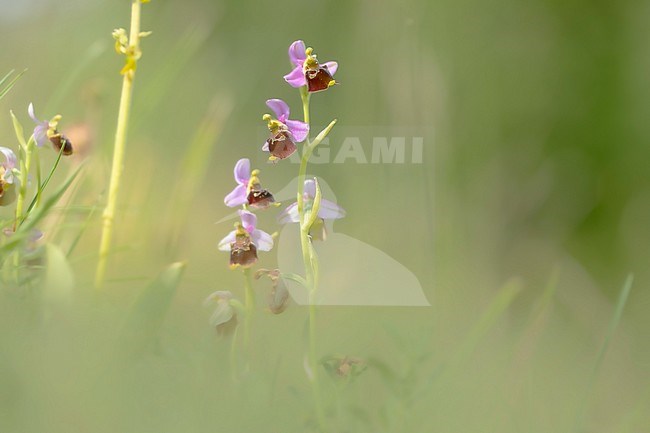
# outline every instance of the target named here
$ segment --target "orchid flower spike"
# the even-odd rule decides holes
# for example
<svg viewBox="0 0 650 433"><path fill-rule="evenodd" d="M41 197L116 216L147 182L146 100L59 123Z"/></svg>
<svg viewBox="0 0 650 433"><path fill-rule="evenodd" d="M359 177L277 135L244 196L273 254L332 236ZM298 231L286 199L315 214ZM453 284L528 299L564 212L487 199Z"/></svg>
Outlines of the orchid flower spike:
<svg viewBox="0 0 650 433"><path fill-rule="evenodd" d="M267 121L271 136L263 145L262 150L270 152L271 156L269 159L273 161L277 159L284 159L292 155L297 149L295 143L304 141L307 137L309 132L309 125L301 121L289 119L290 109L286 102L280 99L268 99L265 104L275 113L275 118L268 114L263 115L263 120Z"/></svg>
<svg viewBox="0 0 650 433"><path fill-rule="evenodd" d="M250 171L250 160L246 158L242 158L236 164L234 170L234 178L238 185L224 198L224 203L229 207L237 207L241 205L247 205L253 209L265 209L276 203L273 196L267 189L262 189L258 178L259 170Z"/></svg>
<svg viewBox="0 0 650 433"><path fill-rule="evenodd" d="M14 184L18 181L15 175L16 168L18 164L17 157L11 149L0 146L0 153L4 157L4 161L0 162L0 206L5 206L11 204L16 198L16 189Z"/></svg>
<svg viewBox="0 0 650 433"><path fill-rule="evenodd" d="M73 146L69 139L61 133L57 129L61 116L59 115L54 116L49 122L39 120L35 115L34 107L32 103L30 103L28 109L28 114L35 123L36 125L33 132L33 136L37 146L41 147L49 140L57 152L60 152L64 155L71 155L73 152Z"/></svg>
<svg viewBox="0 0 650 433"><path fill-rule="evenodd" d="M247 268L253 265L257 260L257 250L264 251L270 251L274 243L271 235L263 231L256 228L257 218L255 214L244 210L239 210L239 214L241 219L241 223L237 223L234 230L221 240L218 245L219 250L224 251L230 251L230 267L233 269L238 267Z"/></svg>
<svg viewBox="0 0 650 433"><path fill-rule="evenodd" d="M321 198L316 221L310 229L310 236L314 239L325 240L327 235L324 222L325 220L338 219L342 218L346 215L346 211L335 203L325 199ZM310 211L313 205L316 194L316 183L314 179L309 179L304 182L304 188L303 199L305 208L305 212ZM300 217L297 202L290 205L277 217L280 224L295 223L300 223Z"/></svg>
<svg viewBox="0 0 650 433"><path fill-rule="evenodd" d="M324 90L338 83L332 78L338 68L338 62L331 61L320 64L312 48L306 48L305 43L301 40L297 40L290 45L289 50L289 56L290 60L295 67L290 73L284 76L285 81L293 87L298 88L307 85L309 92L316 92Z"/></svg>

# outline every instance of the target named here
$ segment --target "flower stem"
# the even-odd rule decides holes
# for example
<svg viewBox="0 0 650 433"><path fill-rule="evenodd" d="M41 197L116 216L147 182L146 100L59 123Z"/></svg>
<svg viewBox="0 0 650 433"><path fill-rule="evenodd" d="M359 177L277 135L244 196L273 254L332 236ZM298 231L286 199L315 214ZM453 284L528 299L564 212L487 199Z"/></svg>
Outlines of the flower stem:
<svg viewBox="0 0 650 433"><path fill-rule="evenodd" d="M14 232L16 231L24 219L23 216L23 212L27 191L27 186L29 179L29 175L35 141L32 135L24 148L24 160L21 160L20 185L16 205L16 210L14 226ZM20 249L16 249L13 259L14 269L14 276L17 284L19 279L20 253Z"/></svg>
<svg viewBox="0 0 650 433"><path fill-rule="evenodd" d="M321 398L318 363L316 325L316 304L318 259L314 252L309 235L309 229L305 215L304 200L304 185L309 158L313 149L308 135L304 146L298 176L298 195L297 199L300 222L300 232L301 246L309 296L309 344L308 361L310 372L310 378L317 419L321 431L325 431L325 418ZM310 95L304 85L300 90L303 107L304 123L310 124Z"/></svg>
<svg viewBox="0 0 650 433"><path fill-rule="evenodd" d="M19 192L16 204L16 220L14 224L14 232L23 220L23 211L26 197L28 180L29 180L29 172L31 168L32 155L35 142L32 135L24 148L24 163L22 160L21 162L20 185Z"/></svg>
<svg viewBox="0 0 650 433"><path fill-rule="evenodd" d="M131 104L135 74L135 66L132 69L124 72L115 139L112 167L107 204L103 213L103 225L99 251L99 260L96 272L95 285L98 289L102 287L104 282L108 258L110 252L116 205L123 169L127 130ZM131 22L129 43L134 53L139 52L141 0L131 0Z"/></svg>
<svg viewBox="0 0 650 433"><path fill-rule="evenodd" d="M304 146L298 175L298 196L297 200L299 213L302 226L302 220L304 213L304 201L303 197L304 191L304 184L309 157L311 153L311 145L308 133ZM300 88L300 92L303 108L303 115L305 123L309 124L310 120L310 109L309 105L310 99L310 95L304 86ZM303 242L302 247L304 253L306 249ZM307 265L305 262L305 267L307 270Z"/></svg>

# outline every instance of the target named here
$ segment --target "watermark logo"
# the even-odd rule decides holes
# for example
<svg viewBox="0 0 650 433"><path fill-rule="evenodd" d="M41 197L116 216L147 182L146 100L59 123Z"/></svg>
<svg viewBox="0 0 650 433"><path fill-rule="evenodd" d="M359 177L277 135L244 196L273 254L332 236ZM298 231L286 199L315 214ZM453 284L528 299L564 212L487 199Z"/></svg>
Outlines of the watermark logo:
<svg viewBox="0 0 650 433"><path fill-rule="evenodd" d="M310 164L423 164L425 157L425 151L432 152L434 135L432 129L420 128L399 128L365 127L338 127L331 137L326 137L314 151L310 159ZM292 164L300 164L301 152L299 151L292 154L288 159Z"/></svg>

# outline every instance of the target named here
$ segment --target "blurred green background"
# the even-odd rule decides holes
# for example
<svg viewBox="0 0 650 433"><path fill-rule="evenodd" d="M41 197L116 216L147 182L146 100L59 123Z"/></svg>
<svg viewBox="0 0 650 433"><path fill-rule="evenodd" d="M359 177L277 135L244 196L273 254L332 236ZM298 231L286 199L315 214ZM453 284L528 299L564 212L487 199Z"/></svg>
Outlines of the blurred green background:
<svg viewBox="0 0 650 433"><path fill-rule="evenodd" d="M260 309L255 320L253 354L247 373L233 384L228 363L230 340L216 336L200 303L214 290L229 290L242 297L241 274L227 269L227 256L215 247L231 226L214 223L230 213L221 200L233 188L232 165L243 156L262 167L265 187L280 189L296 176L297 164L263 165L265 99L283 98L300 114L298 93L281 79L289 70L286 48L293 40L304 39L325 60L338 60L340 86L312 98L313 130L339 118L331 137L332 147L357 127L425 134L423 164L395 164L314 164L309 171L325 179L348 214L335 229L383 250L418 276L432 306L419 308L324 307L318 312L320 353L364 358L369 368L348 385L332 379L324 388L333 432L644 432L650 424L650 265L650 101L649 1L474 1L175 1L154 0L143 7L143 29L154 31L142 44L144 54L138 65L125 171L109 284L100 296L91 289L102 210L87 211L104 203L121 80L122 59L112 49L111 30L129 25L129 1L0 1L1 72L29 69L0 105L0 145L17 148L8 112L11 108L29 130L26 106L33 101L41 118L63 114L61 129L81 125L88 138L89 167L66 200L69 209L54 214L44 230L47 240L69 248L85 221L90 221L70 259L77 283L73 294L14 293L3 296L0 317L0 432L254 432L299 432L313 430L312 404L303 365L307 309L293 305L276 317ZM125 357L119 336L131 306L143 288L170 262L187 260L187 269L153 346ZM622 284L630 271L636 278L621 320L598 369L597 362ZM68 159L54 179L60 181L79 161ZM273 232L274 215L263 215L260 226ZM262 256L260 266L273 267L273 253ZM342 270L354 272L354 263L341 263Z"/></svg>

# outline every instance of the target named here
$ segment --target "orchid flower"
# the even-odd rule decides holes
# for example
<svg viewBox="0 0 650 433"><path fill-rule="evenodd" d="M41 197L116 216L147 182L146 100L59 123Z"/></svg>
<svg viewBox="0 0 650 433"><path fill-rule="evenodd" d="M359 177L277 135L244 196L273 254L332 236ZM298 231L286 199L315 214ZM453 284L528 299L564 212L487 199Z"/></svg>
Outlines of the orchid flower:
<svg viewBox="0 0 650 433"><path fill-rule="evenodd" d="M10 205L16 198L14 184L18 179L14 176L14 172L18 163L16 156L12 150L8 148L0 146L0 152L4 157L5 161L0 163L0 206Z"/></svg>
<svg viewBox="0 0 650 433"><path fill-rule="evenodd" d="M234 170L234 178L238 185L224 198L224 203L230 207L237 207L245 204L254 209L265 209L272 205L275 201L273 195L267 190L261 188L258 176L259 170L250 171L250 160L246 158L242 158L236 164Z"/></svg>
<svg viewBox="0 0 650 433"><path fill-rule="evenodd" d="M229 291L215 291L206 298L204 302L205 308L217 304L209 320L210 325L216 328L218 334L223 336L232 334L237 326L237 316L236 311L232 304L233 301L238 302L233 299L233 294Z"/></svg>
<svg viewBox="0 0 650 433"><path fill-rule="evenodd" d="M294 153L297 149L295 143L304 141L307 137L309 132L309 125L301 121L289 119L290 109L288 105L281 99L268 99L265 104L277 115L275 119L268 114L263 115L263 120L268 121L268 126L271 136L265 143L262 148L263 151L269 151L271 154L270 160L281 159L285 159Z"/></svg>
<svg viewBox="0 0 650 433"><path fill-rule="evenodd" d="M57 130L58 124L62 116L57 115L48 122L39 120L35 115L34 107L31 102L28 107L28 113L31 118L36 124L33 133L34 139L38 147L42 147L48 140L52 143L56 151L60 152L64 155L71 155L73 152L72 144L68 138Z"/></svg>
<svg viewBox="0 0 650 433"><path fill-rule="evenodd" d="M316 221L310 229L310 234L314 238L325 240L326 234L324 220L337 219L343 218L346 214L345 210L333 202L321 198ZM280 224L295 223L300 223L300 217L297 202L290 205L277 217ZM316 195L316 183L314 179L309 179L304 181L304 187L303 198L306 210L310 210Z"/></svg>
<svg viewBox="0 0 650 433"><path fill-rule="evenodd" d="M290 73L284 76L285 81L293 87L298 88L307 85L309 92L319 92L337 84L333 77L338 68L338 63L333 61L327 62L320 64L312 48L306 48L303 40L297 40L291 44L288 51L290 60L295 67Z"/></svg>
<svg viewBox="0 0 650 433"><path fill-rule="evenodd" d="M239 266L246 268L252 266L257 260L257 250L264 251L270 251L274 243L271 235L263 231L256 228L257 218L255 214L244 210L238 210L241 219L241 223L237 223L236 228L220 241L218 245L219 250L224 251L230 251L230 267L235 268Z"/></svg>
<svg viewBox="0 0 650 433"><path fill-rule="evenodd" d="M14 183L14 170L18 164L17 158L15 154L11 149L4 147L0 146L0 153L4 156L5 160L4 162L0 163L0 179L3 183L10 184Z"/></svg>

